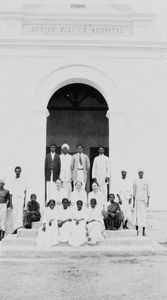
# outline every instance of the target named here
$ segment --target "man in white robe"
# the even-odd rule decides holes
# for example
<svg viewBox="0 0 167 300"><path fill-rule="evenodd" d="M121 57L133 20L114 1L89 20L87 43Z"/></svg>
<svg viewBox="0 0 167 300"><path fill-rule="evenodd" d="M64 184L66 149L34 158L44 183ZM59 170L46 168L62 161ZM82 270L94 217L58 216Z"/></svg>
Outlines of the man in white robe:
<svg viewBox="0 0 167 300"><path fill-rule="evenodd" d="M14 231L13 233L17 234L17 229L23 227L23 208L25 207L26 193L26 186L25 182L20 175L21 175L21 167L19 166L18 165L15 169L15 177L12 181L10 185L10 189L11 199L13 210L13 227Z"/></svg>
<svg viewBox="0 0 167 300"><path fill-rule="evenodd" d="M102 191L107 202L107 185L109 184L110 176L110 165L109 156L108 158L105 154L104 156L104 148L100 146L98 150L99 154L98 156L94 158L92 170L92 179L98 183L100 190L101 191Z"/></svg>
<svg viewBox="0 0 167 300"><path fill-rule="evenodd" d="M68 199L70 199L71 191L72 172L71 169L72 157L73 156L68 153L69 152L69 148L68 144L63 144L61 148L62 150L62 154L60 156L61 165L60 174L60 178L62 182L63 188L65 190L66 190L68 197Z"/></svg>
<svg viewBox="0 0 167 300"><path fill-rule="evenodd" d="M144 172L141 168L138 172L138 177L136 181L134 181L133 188L133 197L134 217L134 222L136 226L137 234L138 236L139 234L139 227L142 227L143 231L142 233L144 237L145 236L146 218L146 210L149 205L150 193L148 182L144 179Z"/></svg>
<svg viewBox="0 0 167 300"><path fill-rule="evenodd" d="M123 170L122 169L121 174L122 177L119 183L118 192L117 197L118 195L119 201L119 203L124 216L123 227L124 229L128 229L127 225L128 221L131 222L132 220L131 208L130 205L132 197L132 187L127 177L127 171Z"/></svg>

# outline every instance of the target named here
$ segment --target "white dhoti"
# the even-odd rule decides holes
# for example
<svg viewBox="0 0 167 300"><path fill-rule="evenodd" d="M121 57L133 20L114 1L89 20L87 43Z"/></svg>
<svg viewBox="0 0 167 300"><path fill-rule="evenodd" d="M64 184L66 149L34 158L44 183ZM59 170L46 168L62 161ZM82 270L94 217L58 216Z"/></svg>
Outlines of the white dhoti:
<svg viewBox="0 0 167 300"><path fill-rule="evenodd" d="M71 181L63 181L62 186L64 190L65 190L68 197L68 199L70 199L72 187L71 185Z"/></svg>
<svg viewBox="0 0 167 300"><path fill-rule="evenodd" d="M132 217L131 208L129 203L129 199L125 198L124 199L122 198L121 197L122 203L120 206L124 216L124 221L126 221L126 220L130 222L132 222Z"/></svg>
<svg viewBox="0 0 167 300"><path fill-rule="evenodd" d="M36 243L38 245L36 246L46 247L50 247L59 243L58 236L58 232L57 219L56 221L52 221L52 225L50 227L48 223L46 226L46 230L44 231L42 231L42 226L39 230L39 231Z"/></svg>
<svg viewBox="0 0 167 300"><path fill-rule="evenodd" d="M143 200L136 199L136 201L134 211L134 225L142 227L146 227L146 210L147 210L146 206L146 202L147 201Z"/></svg>
<svg viewBox="0 0 167 300"><path fill-rule="evenodd" d="M103 227L102 229L102 224L98 221L94 221L87 224L87 230L88 234L91 239L90 243L95 244L98 242L102 241L105 238L102 235Z"/></svg>
<svg viewBox="0 0 167 300"><path fill-rule="evenodd" d="M77 226L76 221L72 221L71 224L71 233L69 237L69 244L72 246L76 247L80 246L86 242L86 227L85 229L86 224L85 221L80 221L78 225Z"/></svg>
<svg viewBox="0 0 167 300"><path fill-rule="evenodd" d="M13 210L13 229L15 230L21 227L23 227L23 209L24 201L23 196L18 196L13 194L12 198Z"/></svg>
<svg viewBox="0 0 167 300"><path fill-rule="evenodd" d="M0 230L6 231L5 230L6 226L7 214L7 204L5 203L0 203Z"/></svg>

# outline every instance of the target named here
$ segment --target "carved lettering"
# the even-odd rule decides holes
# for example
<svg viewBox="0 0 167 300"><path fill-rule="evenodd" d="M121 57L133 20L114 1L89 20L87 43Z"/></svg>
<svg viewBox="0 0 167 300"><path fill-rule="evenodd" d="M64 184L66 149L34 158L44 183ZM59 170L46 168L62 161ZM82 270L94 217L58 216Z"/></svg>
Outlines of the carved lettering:
<svg viewBox="0 0 167 300"><path fill-rule="evenodd" d="M29 35L35 35L33 34L40 35L56 36L63 35L80 35L84 36L85 35L90 36L88 35L95 36L131 36L132 34L132 27L131 23L121 24L74 24L64 23L66 24L47 21L41 21L43 22L36 21L32 21L28 20L30 21L25 21L22 25L23 33Z"/></svg>

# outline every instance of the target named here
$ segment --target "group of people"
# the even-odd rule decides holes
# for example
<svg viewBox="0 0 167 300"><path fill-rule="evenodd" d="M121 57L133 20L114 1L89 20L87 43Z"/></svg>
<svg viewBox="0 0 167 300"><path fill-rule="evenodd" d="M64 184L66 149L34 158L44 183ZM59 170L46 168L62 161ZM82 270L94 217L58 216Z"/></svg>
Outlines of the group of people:
<svg viewBox="0 0 167 300"><path fill-rule="evenodd" d="M42 226L40 230L37 243L51 245L62 241L67 242L72 245L79 245L86 241L90 243L95 243L104 238L104 230L116 230L120 228L122 223L123 229L128 229L128 223L136 226L137 236L139 232L141 226L143 236L145 235L146 219L146 209L149 205L150 192L148 183L144 178L144 170L138 170L138 177L133 184L128 181L126 169L121 171L121 177L115 194L111 194L107 195L107 186L110 181L110 166L109 159L104 153L104 147L99 147L98 152L98 156L94 158L92 169L92 191L87 194L86 189L87 177L90 166L90 162L88 156L84 154L82 145L77 145L77 153L73 155L69 155L69 145L63 144L61 148L62 152L60 156L56 152L56 146L52 144L50 147L50 153L46 155L45 164L46 194L46 206L42 222ZM7 207L13 210L13 233L17 233L18 228L23 227L30 229L33 223L41 219L40 207L35 194L31 195L25 209L26 191L26 186L24 181L21 176L21 166L15 167L15 176L10 186L10 192L4 188L5 182L0 179L0 239L4 239L6 223ZM132 218L132 210L134 211Z"/></svg>
<svg viewBox="0 0 167 300"><path fill-rule="evenodd" d="M56 180L59 179L61 180L63 189L66 191L68 198L70 198L72 189L72 183L75 187L76 182L80 181L82 185L82 189L84 190L87 183L88 173L90 166L90 161L88 156L83 153L83 145L77 145L76 148L77 153L70 155L69 152L70 149L68 144L63 144L61 148L61 155L56 154L56 145L51 143L50 148L50 153L46 155L45 164L46 193L47 200L51 199L54 194L55 184ZM107 184L109 184L110 176L110 166L109 159L104 153L104 147L99 147L99 155L95 158L93 162L92 175L93 181L96 181L98 183L99 189L103 194L106 199L107 197Z"/></svg>

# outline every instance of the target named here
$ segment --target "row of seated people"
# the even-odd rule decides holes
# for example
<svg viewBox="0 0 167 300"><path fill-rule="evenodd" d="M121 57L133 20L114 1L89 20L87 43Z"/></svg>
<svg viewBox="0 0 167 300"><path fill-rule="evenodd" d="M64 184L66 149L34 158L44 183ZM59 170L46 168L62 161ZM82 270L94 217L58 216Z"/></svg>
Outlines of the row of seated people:
<svg viewBox="0 0 167 300"><path fill-rule="evenodd" d="M100 203L102 204L100 205L105 205L107 201L107 200L104 195L100 190L97 182L93 182L92 185L92 190L91 192L87 194L85 190L81 181L79 180L76 181L74 185L74 189L69 196L67 193L64 188L63 190L61 179L57 179L54 185L54 189L52 185L52 190L51 190L49 199L53 199L56 201L56 205L61 205L62 199L64 198L68 198L71 202L72 205L76 204L76 201L79 199L83 201L84 205L88 206L91 198L95 198L99 204Z"/></svg>
<svg viewBox="0 0 167 300"><path fill-rule="evenodd" d="M77 200L75 205L72 206L70 202L67 198L63 198L62 205L58 206L53 199L49 200L45 209L44 214L42 221L42 226L39 231L39 234L37 240L37 246L51 246L56 244L60 242L67 242L73 246L78 246L86 242L93 244L97 243L99 241L103 240L104 236L105 229L116 230L120 228L123 220L123 214L118 203L114 201L115 199L115 195L110 193L108 206L102 208L102 206L98 204L95 198L91 198L89 207L85 206L82 200ZM31 197L31 201L28 202L27 206L27 210L24 215L24 224L26 228L31 228L32 222L39 221L40 217L39 206L38 202L36 200L36 195L32 194Z"/></svg>

